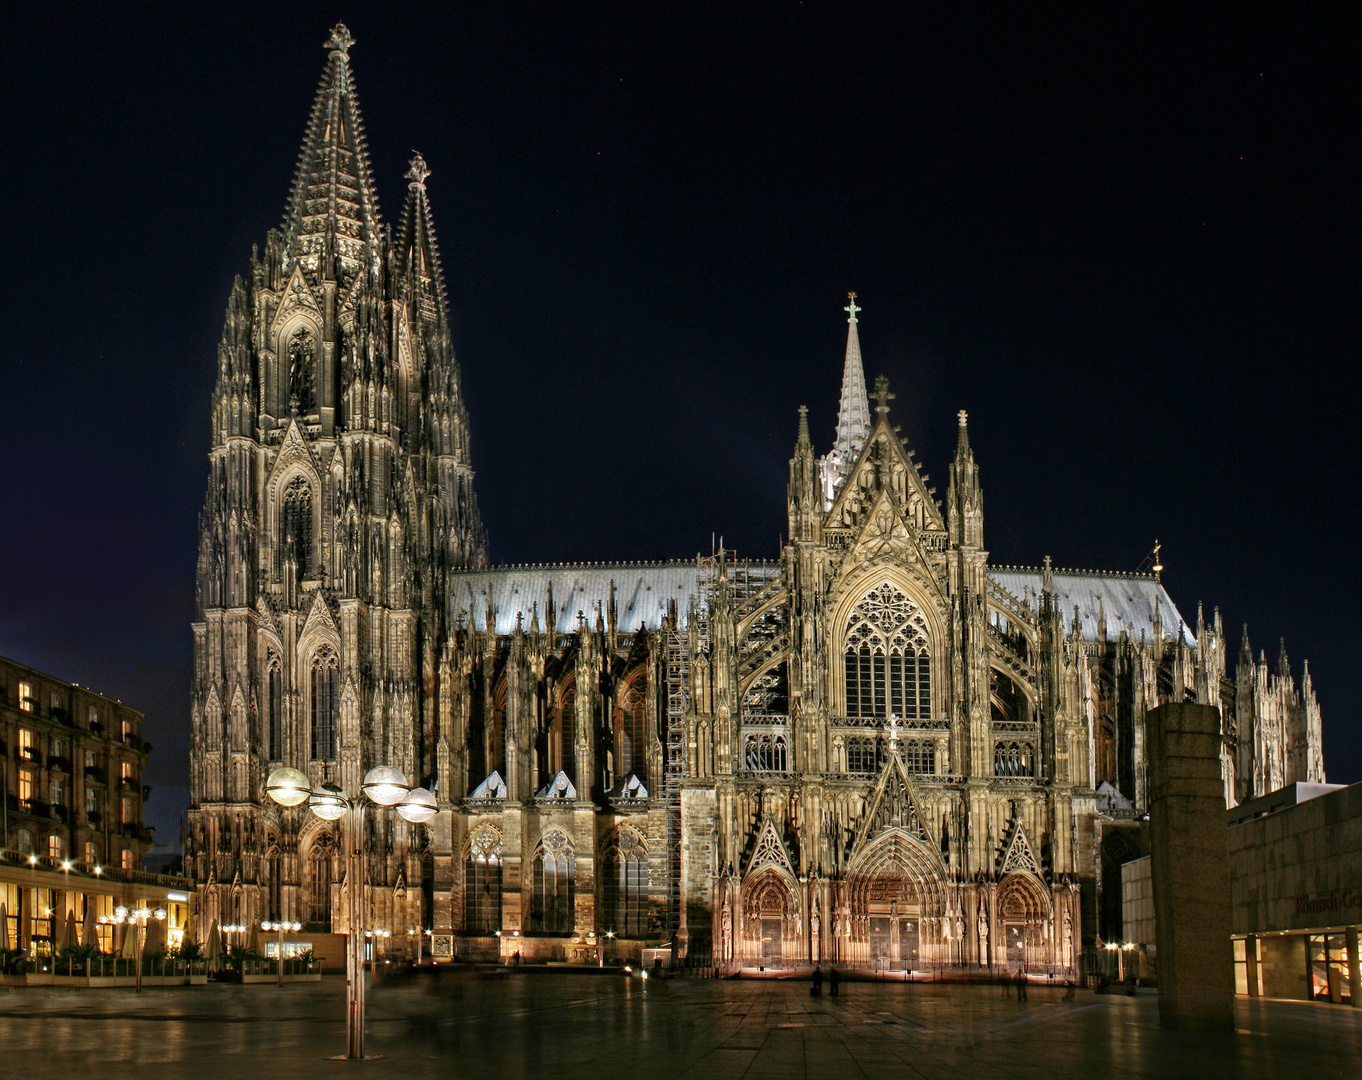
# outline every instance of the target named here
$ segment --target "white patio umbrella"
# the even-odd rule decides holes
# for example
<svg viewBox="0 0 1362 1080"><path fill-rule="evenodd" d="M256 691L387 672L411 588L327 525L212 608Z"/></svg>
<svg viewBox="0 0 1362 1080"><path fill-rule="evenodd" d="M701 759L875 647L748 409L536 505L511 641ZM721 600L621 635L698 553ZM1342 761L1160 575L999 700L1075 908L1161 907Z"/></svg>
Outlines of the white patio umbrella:
<svg viewBox="0 0 1362 1080"><path fill-rule="evenodd" d="M152 918L147 920L144 932L144 942L143 949L144 955L154 955L163 949L162 933L163 929L163 924L161 920Z"/></svg>
<svg viewBox="0 0 1362 1080"><path fill-rule="evenodd" d="M60 951L65 933L65 921L62 914L59 910L54 910L50 915L49 942L51 950L54 954Z"/></svg>
<svg viewBox="0 0 1362 1080"><path fill-rule="evenodd" d="M251 953L259 953L259 922L253 920L248 936L247 944L247 948Z"/></svg>
<svg viewBox="0 0 1362 1080"><path fill-rule="evenodd" d="M10 947L8 925L8 919L6 907L5 903L0 903L0 951L8 951Z"/></svg>
<svg viewBox="0 0 1362 1080"><path fill-rule="evenodd" d="M222 953L222 941L216 918L210 927L205 950L205 959L210 969L215 969Z"/></svg>
<svg viewBox="0 0 1362 1080"><path fill-rule="evenodd" d="M87 903L82 930L82 936L81 945L98 949L98 937L96 920L94 908L92 904Z"/></svg>
<svg viewBox="0 0 1362 1080"><path fill-rule="evenodd" d="M65 929L62 941L62 950L74 949L79 945L77 925L77 921L73 911L65 924Z"/></svg>
<svg viewBox="0 0 1362 1080"><path fill-rule="evenodd" d="M191 905L184 925L182 929L182 943L187 944L194 943L197 939L197 928L192 906Z"/></svg>
<svg viewBox="0 0 1362 1080"><path fill-rule="evenodd" d="M135 922L129 922L123 925L123 939L120 954L123 959L136 959L136 946L137 930Z"/></svg>

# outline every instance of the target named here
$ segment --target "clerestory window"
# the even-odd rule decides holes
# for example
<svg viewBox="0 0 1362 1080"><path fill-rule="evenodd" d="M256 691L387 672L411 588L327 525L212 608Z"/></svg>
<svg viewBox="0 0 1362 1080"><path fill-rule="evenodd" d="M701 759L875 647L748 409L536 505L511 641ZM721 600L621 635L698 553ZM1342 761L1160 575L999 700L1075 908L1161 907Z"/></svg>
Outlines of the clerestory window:
<svg viewBox="0 0 1362 1080"><path fill-rule="evenodd" d="M305 327L297 330L290 339L288 347L290 407L295 416L306 417L316 412L316 389L315 364L316 342L311 330Z"/></svg>
<svg viewBox="0 0 1362 1080"><path fill-rule="evenodd" d="M312 759L323 761L335 761L337 754L337 724L339 681L338 659L332 648L324 647L314 657L311 669L312 725Z"/></svg>
<svg viewBox="0 0 1362 1080"><path fill-rule="evenodd" d="M282 502L282 550L284 558L292 557L296 564L299 578L307 578L312 572L313 531L312 490L306 478L300 475L293 478L285 489Z"/></svg>

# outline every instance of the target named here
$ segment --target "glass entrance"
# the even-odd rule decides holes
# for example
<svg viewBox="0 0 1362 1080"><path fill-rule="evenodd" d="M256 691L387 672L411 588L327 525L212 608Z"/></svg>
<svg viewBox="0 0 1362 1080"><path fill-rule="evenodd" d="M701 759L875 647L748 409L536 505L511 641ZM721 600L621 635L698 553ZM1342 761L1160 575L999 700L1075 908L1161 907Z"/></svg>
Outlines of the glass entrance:
<svg viewBox="0 0 1362 1080"><path fill-rule="evenodd" d="M1346 934L1330 934L1325 935L1310 935L1308 943L1308 952L1310 968L1310 990L1312 999L1337 1003L1352 1002L1346 946Z"/></svg>

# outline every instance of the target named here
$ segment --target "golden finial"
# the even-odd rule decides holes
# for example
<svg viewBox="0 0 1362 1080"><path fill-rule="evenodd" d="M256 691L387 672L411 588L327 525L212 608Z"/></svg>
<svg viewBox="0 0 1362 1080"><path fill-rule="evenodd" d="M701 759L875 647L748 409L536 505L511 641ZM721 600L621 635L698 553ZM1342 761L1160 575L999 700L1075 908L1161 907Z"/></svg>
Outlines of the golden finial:
<svg viewBox="0 0 1362 1080"><path fill-rule="evenodd" d="M1152 570L1155 576L1156 581L1161 580L1160 576L1163 569L1164 568L1160 561L1161 544L1156 537L1153 550L1153 561Z"/></svg>

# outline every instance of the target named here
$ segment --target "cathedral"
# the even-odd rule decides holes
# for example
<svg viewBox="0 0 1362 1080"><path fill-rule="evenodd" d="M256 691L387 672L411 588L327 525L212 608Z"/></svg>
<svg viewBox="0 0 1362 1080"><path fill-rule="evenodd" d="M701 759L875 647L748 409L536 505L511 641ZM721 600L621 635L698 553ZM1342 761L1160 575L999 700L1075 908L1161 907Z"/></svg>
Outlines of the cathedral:
<svg viewBox="0 0 1362 1080"><path fill-rule="evenodd" d="M601 961L663 950L676 962L731 970L828 962L869 969L924 970L1016 967L1070 975L1120 930L1119 865L1138 854L1147 801L1144 714L1164 701L1198 701L1220 707L1227 805L1296 781L1323 781L1319 709L1306 667L1298 688L1286 657L1254 659L1246 631L1231 675L1220 613L1186 624L1158 575L993 565L985 545L981 476L963 410L943 501L893 423L887 381L867 394L855 294L850 295L840 408L832 447L819 457L801 409L788 473L788 540L773 561L740 560L721 546L704 557L653 562L492 566L475 496L468 428L426 182L431 172L417 155L396 229L381 222L343 25L334 28L284 218L231 290L218 358L207 491L200 524L186 870L200 885L201 923L296 919L315 934L347 933L345 891L362 887L365 930L386 930L411 958ZM367 880L347 882L337 825L267 799L264 778L282 764L354 793L366 769L389 764L436 794L439 810L427 825L374 814L366 819Z"/></svg>

